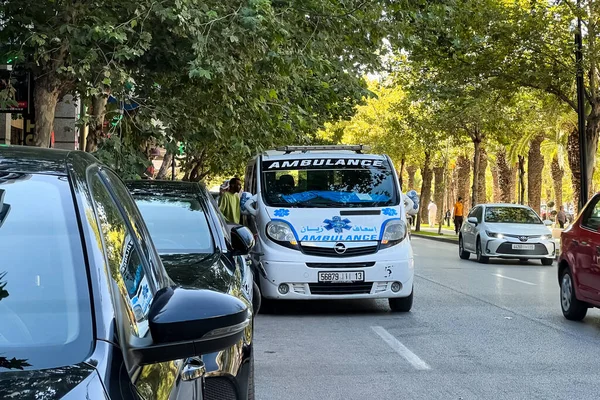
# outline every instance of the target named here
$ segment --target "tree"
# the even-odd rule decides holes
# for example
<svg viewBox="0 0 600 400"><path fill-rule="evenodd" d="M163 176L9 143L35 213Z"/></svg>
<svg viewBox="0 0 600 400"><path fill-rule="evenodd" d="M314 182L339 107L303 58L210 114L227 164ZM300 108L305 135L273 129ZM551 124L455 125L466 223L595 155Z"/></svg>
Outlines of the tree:
<svg viewBox="0 0 600 400"><path fill-rule="evenodd" d="M544 136L541 134L536 136L535 136L530 145L528 156L527 178L528 202L529 206L534 209L537 213L541 213L541 203L542 181L542 173L544 166L544 158L541 152L541 145L544 140Z"/></svg>
<svg viewBox="0 0 600 400"><path fill-rule="evenodd" d="M496 154L496 157L498 169L498 180L500 195L500 201L504 203L511 203L514 201L515 187L514 174L511 166L508 161L506 152L504 147L500 147Z"/></svg>
<svg viewBox="0 0 600 400"><path fill-rule="evenodd" d="M121 63L125 60L139 55L147 48L149 40L144 19L157 3L150 1L127 2L108 0L97 4L89 2L40 2L31 0L19 1L4 0L0 4L0 13L3 22L0 31L0 53L6 59L12 59L17 66L31 71L35 82L33 96L36 127L36 146L49 147L56 105L59 99L78 88L90 89L92 93L123 83L128 79Z"/></svg>
<svg viewBox="0 0 600 400"><path fill-rule="evenodd" d="M573 57L574 47L571 21L577 16L581 17L587 29L584 58L586 110L582 110L586 116L585 136L587 143L588 175L591 179L597 149L600 121L600 98L598 64L600 54L596 42L598 27L598 7L583 3L580 9L573 0L554 2L509 2L493 0L461 0L454 2L431 5L420 2L412 2L413 12L399 9L398 13L409 15L404 26L404 35L398 37L400 46L408 50L410 57L424 69L436 68L435 80L449 86L462 83L466 80L476 80L490 87L509 94L520 88L533 88L552 95L577 112L574 83L576 68ZM578 183L578 153L573 153L570 162L574 183ZM577 150L573 138L571 150Z"/></svg>
<svg viewBox="0 0 600 400"><path fill-rule="evenodd" d="M137 118L146 120L162 120L165 125L164 134L148 131L139 136L154 140L171 148L175 142L185 142L185 156L182 164L188 180L199 180L217 173L231 173L240 170L244 160L266 148L280 144L301 143L322 139L313 133L321 129L326 121L337 121L350 118L356 105L370 95L362 78L365 70L379 66L379 57L372 57L373 52L383 50L381 39L391 27L382 17L384 3L366 8L366 3L354 0L342 3L302 2L258 0L246 3L214 1L200 2L196 8L187 10L191 26L184 29L174 22L156 20L150 49L129 68L136 71L136 90L132 99L141 105Z"/></svg>
<svg viewBox="0 0 600 400"><path fill-rule="evenodd" d="M407 189L410 190L414 190L415 188L415 175L418 169L417 165L411 164L406 167L408 178L408 182Z"/></svg>

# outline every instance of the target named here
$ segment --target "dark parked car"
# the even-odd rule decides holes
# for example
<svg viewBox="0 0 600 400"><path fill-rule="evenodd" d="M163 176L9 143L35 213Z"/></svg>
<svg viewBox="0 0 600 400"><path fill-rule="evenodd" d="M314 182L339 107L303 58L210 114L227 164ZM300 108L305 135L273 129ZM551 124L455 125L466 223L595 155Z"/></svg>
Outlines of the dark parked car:
<svg viewBox="0 0 600 400"><path fill-rule="evenodd" d="M260 294L254 284L253 273L245 258L254 242L253 234L245 227L227 225L208 191L199 183L176 181L146 181L126 182L143 217L169 276L178 284L184 287L214 290L235 296L257 311L258 305L252 307L252 303L260 300ZM217 353L202 356L207 369L205 398L209 400L232 399L254 399L252 332L251 328L247 335L232 347Z"/></svg>
<svg viewBox="0 0 600 400"><path fill-rule="evenodd" d="M559 260L558 273L562 311L565 317L570 320L582 320L586 315L589 307L600 307L600 193L597 193L588 203L571 226L561 233L561 252Z"/></svg>
<svg viewBox="0 0 600 400"><path fill-rule="evenodd" d="M20 147L0 147L0 399L202 399L205 368L200 356L227 348L238 342L247 334L251 319L250 310L246 303L232 296L208 290L192 290L176 286L166 273L132 197L118 177L87 153Z"/></svg>

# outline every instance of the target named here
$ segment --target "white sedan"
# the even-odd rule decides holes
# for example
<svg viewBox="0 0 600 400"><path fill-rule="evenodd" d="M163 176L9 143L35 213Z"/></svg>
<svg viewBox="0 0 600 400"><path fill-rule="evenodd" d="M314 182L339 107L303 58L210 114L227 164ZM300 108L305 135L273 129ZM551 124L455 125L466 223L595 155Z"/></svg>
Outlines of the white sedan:
<svg viewBox="0 0 600 400"><path fill-rule="evenodd" d="M471 253L475 253L478 262L487 263L490 257L525 260L539 259L543 265L552 265L557 249L550 230L546 225L550 225L552 221L543 222L538 215L530 207L512 204L484 204L473 207L460 231L459 238L459 255L461 259L469 259Z"/></svg>

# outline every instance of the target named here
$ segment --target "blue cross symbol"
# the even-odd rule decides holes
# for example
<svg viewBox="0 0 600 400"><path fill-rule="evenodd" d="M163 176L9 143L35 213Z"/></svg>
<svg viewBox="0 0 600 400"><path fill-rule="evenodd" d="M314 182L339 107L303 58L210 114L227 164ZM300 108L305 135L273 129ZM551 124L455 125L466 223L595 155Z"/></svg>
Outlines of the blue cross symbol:
<svg viewBox="0 0 600 400"><path fill-rule="evenodd" d="M351 229L350 220L346 219L341 219L341 217L339 216L335 216L331 219L326 219L323 221L327 230L332 230L332 229L337 233L342 233L344 229L349 230Z"/></svg>

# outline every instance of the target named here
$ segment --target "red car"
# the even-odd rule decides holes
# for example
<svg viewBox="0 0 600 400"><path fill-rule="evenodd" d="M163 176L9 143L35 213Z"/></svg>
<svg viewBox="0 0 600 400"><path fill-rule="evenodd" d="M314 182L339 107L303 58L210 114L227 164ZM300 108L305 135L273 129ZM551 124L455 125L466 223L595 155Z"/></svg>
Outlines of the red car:
<svg viewBox="0 0 600 400"><path fill-rule="evenodd" d="M600 193L598 193L587 204L571 226L561 234L561 253L558 265L558 274L561 296L561 306L563 314L568 320L581 321L586 315L588 308L593 307L600 307L600 231Z"/></svg>

